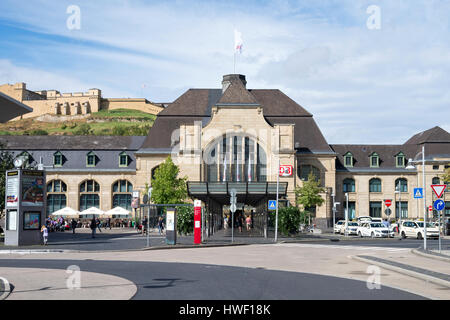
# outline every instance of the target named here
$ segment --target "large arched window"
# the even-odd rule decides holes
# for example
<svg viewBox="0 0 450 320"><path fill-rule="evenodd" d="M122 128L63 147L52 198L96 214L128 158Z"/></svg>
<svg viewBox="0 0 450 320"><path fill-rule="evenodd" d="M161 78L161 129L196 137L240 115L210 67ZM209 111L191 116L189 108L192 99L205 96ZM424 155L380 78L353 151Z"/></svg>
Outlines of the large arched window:
<svg viewBox="0 0 450 320"><path fill-rule="evenodd" d="M348 192L355 192L355 180L350 178L346 178L343 182L343 192L347 193Z"/></svg>
<svg viewBox="0 0 450 320"><path fill-rule="evenodd" d="M369 192L381 192L382 188L381 187L381 180L378 178L374 178L369 181Z"/></svg>
<svg viewBox="0 0 450 320"><path fill-rule="evenodd" d="M132 210L131 204L132 198L133 186L129 181L125 180L119 180L113 184L113 208L117 207L121 207L130 211Z"/></svg>
<svg viewBox="0 0 450 320"><path fill-rule="evenodd" d="M227 135L212 143L206 150L205 156L206 178L208 182L221 181L246 182L267 181L267 161L266 154L263 148L259 145L257 141L250 137L242 135Z"/></svg>
<svg viewBox="0 0 450 320"><path fill-rule="evenodd" d="M55 212L66 207L67 199L66 193L67 191L67 186L63 181L59 180L51 180L47 185L47 215L50 215Z"/></svg>
<svg viewBox="0 0 450 320"><path fill-rule="evenodd" d="M298 172L299 178L303 181L308 181L308 178L311 172L314 176L316 181L318 181L320 178L320 171L319 169L312 165L306 164L299 164L298 167Z"/></svg>
<svg viewBox="0 0 450 320"><path fill-rule="evenodd" d="M80 194L80 211L83 211L89 208L93 207L100 208L99 201L100 186L96 181L92 180L86 180L80 184L79 190Z"/></svg>
<svg viewBox="0 0 450 320"><path fill-rule="evenodd" d="M408 184L406 179L404 178L400 178L395 181L395 191L406 192L408 192Z"/></svg>

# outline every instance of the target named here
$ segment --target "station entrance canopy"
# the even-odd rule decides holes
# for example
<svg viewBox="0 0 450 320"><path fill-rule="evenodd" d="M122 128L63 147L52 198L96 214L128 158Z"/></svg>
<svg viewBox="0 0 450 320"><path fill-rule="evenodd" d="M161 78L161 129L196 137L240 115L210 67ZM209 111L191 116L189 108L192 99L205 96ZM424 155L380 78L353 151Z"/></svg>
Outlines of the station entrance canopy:
<svg viewBox="0 0 450 320"><path fill-rule="evenodd" d="M187 182L188 195L192 198L198 199L207 203L212 200L223 205L229 205L230 197L230 193L232 189L236 190L238 203L244 203L251 206L256 206L264 200L276 199L277 186L277 182ZM288 182L279 182L279 197L283 197L287 195Z"/></svg>

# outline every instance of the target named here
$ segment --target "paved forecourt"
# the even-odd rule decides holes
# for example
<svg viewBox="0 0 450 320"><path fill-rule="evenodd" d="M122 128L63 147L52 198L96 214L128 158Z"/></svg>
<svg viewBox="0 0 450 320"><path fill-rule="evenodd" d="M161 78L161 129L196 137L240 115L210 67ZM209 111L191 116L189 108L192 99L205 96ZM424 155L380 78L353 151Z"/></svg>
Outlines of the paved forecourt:
<svg viewBox="0 0 450 320"><path fill-rule="evenodd" d="M368 246L338 246L330 244L315 244L281 243L242 246L193 249L120 252L93 252L35 255L0 255L0 265L29 267L34 264L40 267L45 264L54 268L65 268L69 263L80 264L80 269L94 272L100 267L106 273L125 278L137 284L137 293L135 298L148 299L160 299L161 295L167 298L190 299L261 299L268 298L301 299L305 298L328 299L408 299L419 298L416 294L424 298L439 299L450 299L450 294L447 287L380 267L381 290L367 288L366 282L369 278L368 268L371 264L350 259L355 255L369 255L414 264L448 274L448 263L414 255L408 248L384 248ZM290 295L276 283L295 284L297 289L291 285ZM201 292L194 297L188 292Z"/></svg>

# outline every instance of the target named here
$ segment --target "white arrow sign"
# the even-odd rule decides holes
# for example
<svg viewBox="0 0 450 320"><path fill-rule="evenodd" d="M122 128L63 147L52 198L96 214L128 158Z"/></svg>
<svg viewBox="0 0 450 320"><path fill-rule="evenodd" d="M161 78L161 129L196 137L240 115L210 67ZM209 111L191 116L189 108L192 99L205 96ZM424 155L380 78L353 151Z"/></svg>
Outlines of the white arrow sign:
<svg viewBox="0 0 450 320"><path fill-rule="evenodd" d="M440 198L441 197L443 193L446 188L446 185L431 185L431 187L433 190L437 197L438 198Z"/></svg>

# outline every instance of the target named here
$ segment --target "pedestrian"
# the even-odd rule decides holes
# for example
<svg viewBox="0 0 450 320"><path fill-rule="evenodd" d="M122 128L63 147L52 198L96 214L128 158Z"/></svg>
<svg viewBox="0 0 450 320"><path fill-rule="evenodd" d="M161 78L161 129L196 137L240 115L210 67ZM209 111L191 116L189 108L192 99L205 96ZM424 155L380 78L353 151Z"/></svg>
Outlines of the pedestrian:
<svg viewBox="0 0 450 320"><path fill-rule="evenodd" d="M239 232L242 233L243 220L242 213L239 213L238 215L238 219L237 223L238 223Z"/></svg>
<svg viewBox="0 0 450 320"><path fill-rule="evenodd" d="M164 224L163 219L160 215L158 222L159 235L161 235L164 229Z"/></svg>
<svg viewBox="0 0 450 320"><path fill-rule="evenodd" d="M251 227L251 217L249 216L247 216L246 221L247 231L250 231Z"/></svg>
<svg viewBox="0 0 450 320"><path fill-rule="evenodd" d="M146 216L142 222L142 235L146 234L149 231L147 230L148 222L147 218Z"/></svg>
<svg viewBox="0 0 450 320"><path fill-rule="evenodd" d="M74 235L75 233L75 229L77 228L77 224L78 224L76 220L72 218L71 223L71 225L72 229Z"/></svg>
<svg viewBox="0 0 450 320"><path fill-rule="evenodd" d="M107 221L107 228L108 226L111 231L111 218L108 218Z"/></svg>
<svg viewBox="0 0 450 320"><path fill-rule="evenodd" d="M41 230L43 237L43 241L44 245L47 245L48 239L48 230L46 226L47 225L43 225L41 229Z"/></svg>
<svg viewBox="0 0 450 320"><path fill-rule="evenodd" d="M101 229L102 224L99 218L96 219L97 226L99 231L102 232Z"/></svg>
<svg viewBox="0 0 450 320"><path fill-rule="evenodd" d="M92 231L92 238L96 238L95 237L97 226L97 220L94 218L92 218L90 225L90 227Z"/></svg>
<svg viewBox="0 0 450 320"><path fill-rule="evenodd" d="M224 229L226 230L228 227L228 217L229 216L225 215L224 220Z"/></svg>

